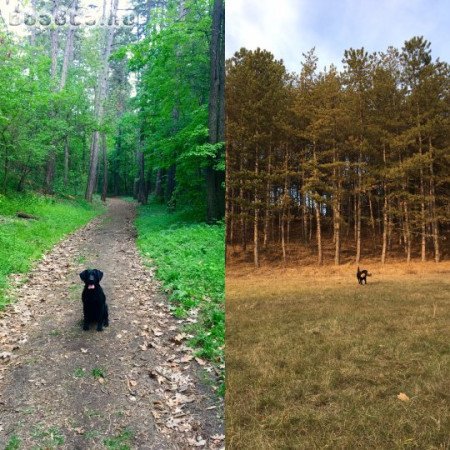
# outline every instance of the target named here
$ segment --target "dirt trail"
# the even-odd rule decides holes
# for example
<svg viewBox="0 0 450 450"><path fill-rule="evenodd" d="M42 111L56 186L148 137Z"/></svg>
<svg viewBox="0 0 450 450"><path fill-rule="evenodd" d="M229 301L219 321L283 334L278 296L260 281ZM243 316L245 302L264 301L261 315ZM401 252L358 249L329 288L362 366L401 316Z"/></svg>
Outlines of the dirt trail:
<svg viewBox="0 0 450 450"><path fill-rule="evenodd" d="M172 318L150 270L143 266L134 242L136 234L133 224L135 204L111 198L107 214L95 220L60 243L31 271L25 284L18 283L15 293L17 301L0 314L0 449L20 438L22 448L57 448L78 449L123 448L139 449L220 448L223 444L222 404L198 380L201 371L180 333L183 323ZM82 285L78 273L86 267L100 268L104 273L102 284L110 308L110 326L100 333L93 326L85 333L79 324L82 317L81 295Z"/></svg>

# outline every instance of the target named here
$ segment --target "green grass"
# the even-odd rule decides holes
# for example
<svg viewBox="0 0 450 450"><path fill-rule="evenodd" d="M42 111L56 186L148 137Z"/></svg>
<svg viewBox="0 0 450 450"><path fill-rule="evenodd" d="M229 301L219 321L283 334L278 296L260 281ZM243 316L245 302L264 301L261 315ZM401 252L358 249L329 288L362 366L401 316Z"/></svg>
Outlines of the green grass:
<svg viewBox="0 0 450 450"><path fill-rule="evenodd" d="M162 205L151 204L140 208L136 224L139 236L137 241L139 249L146 257L151 259L156 267L156 275L162 281L172 303L174 314L179 317L187 316L190 310L198 308L198 322L188 330L195 336L189 343L198 349L198 355L219 365L223 364L224 327L224 224L210 225L201 222L195 214L187 212L170 212Z"/></svg>
<svg viewBox="0 0 450 450"><path fill-rule="evenodd" d="M92 376L96 379L103 378L105 378L105 375L103 369L99 368L93 368L91 372Z"/></svg>
<svg viewBox="0 0 450 450"><path fill-rule="evenodd" d="M96 215L103 211L103 207L98 204L91 205L83 200L64 200L35 195L24 195L12 197L7 197L0 195L0 310L8 301L4 294L7 286L8 275L12 273L25 273L30 269L32 262L40 258L44 252L48 250L63 237L86 223ZM32 220L20 219L15 216L18 211L24 212L36 216L40 220Z"/></svg>
<svg viewBox="0 0 450 450"><path fill-rule="evenodd" d="M124 429L121 433L114 437L105 439L103 442L106 447L111 450L130 450L131 447L128 445L133 437L133 432L129 429Z"/></svg>
<svg viewBox="0 0 450 450"><path fill-rule="evenodd" d="M20 448L21 440L20 438L15 435L13 435L9 440L5 448L5 450L17 450Z"/></svg>

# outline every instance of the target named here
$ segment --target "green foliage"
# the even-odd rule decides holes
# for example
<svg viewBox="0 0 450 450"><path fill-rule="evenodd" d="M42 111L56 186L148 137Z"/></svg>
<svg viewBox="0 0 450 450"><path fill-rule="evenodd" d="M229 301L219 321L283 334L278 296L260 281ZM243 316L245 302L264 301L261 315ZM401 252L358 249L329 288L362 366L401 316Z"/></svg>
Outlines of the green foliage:
<svg viewBox="0 0 450 450"><path fill-rule="evenodd" d="M60 91L50 76L50 61L45 40L33 46L29 45L26 39L14 39L0 34L0 140L0 158L3 168L0 178L0 191L4 193L13 190L19 191L40 189L43 183L44 167L50 151L56 154L56 179L53 187L58 192L67 192L79 194L84 184L79 182L85 180L86 160L88 156L88 144L87 139L93 126L93 122L89 96L85 94L92 88L92 68L96 62L87 56L70 74L64 90ZM63 156L65 143L69 143L70 162L67 181L63 181ZM81 46L89 47L93 42L86 38ZM83 48L77 48L77 52L84 53Z"/></svg>
<svg viewBox="0 0 450 450"><path fill-rule="evenodd" d="M103 378L105 378L105 375L103 369L99 368L93 368L91 372L92 376L96 379Z"/></svg>
<svg viewBox="0 0 450 450"><path fill-rule="evenodd" d="M143 254L156 266L156 274L163 282L164 289L169 293L175 315L182 316L188 315L198 308L198 321L191 329L194 336L190 344L199 349L197 354L218 364L223 364L224 328L224 224L210 225L198 222L200 214L190 211L168 213L165 207L154 203L149 206L140 208L136 224L139 233L138 246Z"/></svg>
<svg viewBox="0 0 450 450"><path fill-rule="evenodd" d="M139 139L146 158L146 166L151 175L151 186L155 185L156 170L161 169L165 171L172 167L176 167L176 187L174 192L171 191L169 179L163 178L165 201L174 204L195 204L200 207L205 207L206 188L203 169L217 160L224 161L224 145L209 145L208 112L210 73L210 60L209 49L211 30L211 0L191 0L184 3L184 14L180 18L180 7L177 1L170 0L165 7L152 9L152 17L145 38L130 47L132 56L129 62L130 69L139 74L137 97L132 101L133 109L139 108L133 117L124 116L121 123L124 144L127 153L134 153ZM114 57L125 57L124 51L119 51ZM218 170L223 170L224 164L216 164ZM139 138L135 128L140 127L141 133ZM135 123L130 127L130 120Z"/></svg>
<svg viewBox="0 0 450 450"><path fill-rule="evenodd" d="M20 448L21 440L17 435L13 435L9 440L5 448L5 450L17 450Z"/></svg>
<svg viewBox="0 0 450 450"><path fill-rule="evenodd" d="M30 269L32 262L40 258L45 251L49 249L63 237L86 223L96 215L103 211L103 207L98 204L91 205L83 200L65 200L29 194L15 197L8 197L0 195L0 309L8 300L3 296L7 285L7 276L12 273L25 273ZM27 213L36 216L39 220L26 220L15 217L18 211Z"/></svg>
<svg viewBox="0 0 450 450"><path fill-rule="evenodd" d="M121 433L114 437L105 439L103 442L106 447L111 450L130 450L131 448L129 444L133 437L133 433L131 429L125 428Z"/></svg>

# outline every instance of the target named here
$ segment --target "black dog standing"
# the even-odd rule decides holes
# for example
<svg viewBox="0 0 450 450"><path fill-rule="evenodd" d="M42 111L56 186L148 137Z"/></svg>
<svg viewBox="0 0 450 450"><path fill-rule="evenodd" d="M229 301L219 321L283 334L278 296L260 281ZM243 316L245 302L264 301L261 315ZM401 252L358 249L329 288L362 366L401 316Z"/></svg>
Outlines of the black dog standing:
<svg viewBox="0 0 450 450"><path fill-rule="evenodd" d="M84 315L83 330L88 330L91 322L97 322L97 331L102 331L104 325L106 328L109 324L108 319L108 307L106 303L106 298L102 288L99 284L103 276L103 272L97 269L92 270L88 269L80 273L80 277L85 284L82 294L83 310Z"/></svg>
<svg viewBox="0 0 450 450"><path fill-rule="evenodd" d="M362 284L367 284L367 277L371 276L371 274L366 270L360 270L359 266L357 269L357 274L356 274L358 281L359 284L364 285Z"/></svg>

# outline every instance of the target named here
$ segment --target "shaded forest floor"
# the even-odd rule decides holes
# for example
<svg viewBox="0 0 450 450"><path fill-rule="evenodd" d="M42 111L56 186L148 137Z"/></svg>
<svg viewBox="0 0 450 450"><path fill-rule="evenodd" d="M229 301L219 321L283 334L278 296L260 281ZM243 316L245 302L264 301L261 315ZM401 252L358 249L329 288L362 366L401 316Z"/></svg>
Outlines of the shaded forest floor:
<svg viewBox="0 0 450 450"><path fill-rule="evenodd" d="M307 246L298 237L286 245L286 267L317 265L317 244L313 241ZM238 265L245 269L246 266L253 267L253 245L249 244L244 252L241 245L227 245L227 262L230 267ZM361 265L376 264L381 260L381 246L379 237L376 241L368 235L362 241ZM260 266L274 268L283 265L281 244L275 244L271 243L265 248L262 244L260 250ZM349 265L355 262L356 248L354 240L344 239L341 248L341 264ZM405 263L406 259L404 249L397 243L392 242L390 250L387 254L386 263ZM322 242L323 250L323 265L334 265L334 257L335 247L331 238L324 238ZM450 237L441 241L441 260L448 260L450 256ZM412 261L420 261L420 243L418 240L412 250ZM433 261L432 244L428 243L427 261Z"/></svg>
<svg viewBox="0 0 450 450"><path fill-rule="evenodd" d="M203 373L204 361L196 360L183 332L186 321L174 319L152 271L144 266L135 245L136 232L133 225L136 207L134 203L113 199L109 201L107 213L71 235L44 257L27 276L16 276L13 294L17 300L0 312L0 448L71 448L171 449L197 447L218 448L223 445L220 401L205 384L206 377ZM78 273L86 267L100 268L105 274L102 283L110 309L110 327L99 333L92 326L89 332L82 332L81 283Z"/></svg>
<svg viewBox="0 0 450 450"><path fill-rule="evenodd" d="M227 448L303 449L318 448L425 448L444 449L450 446L449 382L450 368L450 263L369 265L373 275L366 286L358 286L353 264L337 267L290 267L286 269L264 267L257 271L241 264L228 264L226 277L227 300L226 340L227 385L226 402Z"/></svg>

